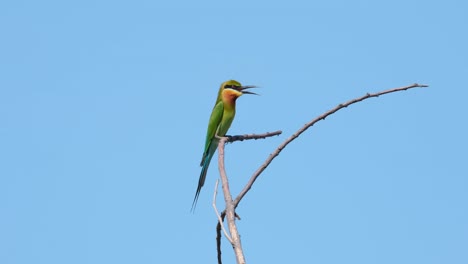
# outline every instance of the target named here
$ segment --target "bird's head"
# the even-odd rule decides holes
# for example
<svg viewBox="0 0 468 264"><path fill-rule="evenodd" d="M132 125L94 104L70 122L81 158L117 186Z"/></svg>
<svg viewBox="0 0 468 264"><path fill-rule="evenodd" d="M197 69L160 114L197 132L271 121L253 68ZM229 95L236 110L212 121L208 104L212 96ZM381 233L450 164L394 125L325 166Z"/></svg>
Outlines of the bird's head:
<svg viewBox="0 0 468 264"><path fill-rule="evenodd" d="M252 88L256 88L256 86L251 85L243 86L237 81L233 80L229 80L223 83L222 83L220 91L223 96L223 97L227 97L235 100L239 97L244 94L253 94L258 95L255 93L247 90L247 89Z"/></svg>

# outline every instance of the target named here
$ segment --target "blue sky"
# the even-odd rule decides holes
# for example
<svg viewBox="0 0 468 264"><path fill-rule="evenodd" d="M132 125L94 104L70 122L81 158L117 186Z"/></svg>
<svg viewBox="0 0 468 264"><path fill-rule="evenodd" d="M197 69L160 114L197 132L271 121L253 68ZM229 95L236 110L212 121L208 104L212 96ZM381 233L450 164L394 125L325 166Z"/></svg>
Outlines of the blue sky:
<svg viewBox="0 0 468 264"><path fill-rule="evenodd" d="M216 217L210 205L218 167L212 163L195 215L189 212L200 171L199 166L208 119L220 83L229 79L261 86L261 96L245 96L239 99L237 115L229 134L260 133L283 129L283 135L265 140L239 142L226 146L226 164L232 191L236 194L254 171L280 143L305 123L339 103L365 94L418 82L431 86L367 100L339 112L319 123L286 148L262 175L236 211L243 218L238 223L247 261L255 263L468 263L468 192L466 99L468 95L465 78L468 74L468 4L464 1L289 1L285 3L266 1L175 1L169 4L158 1L2 1L0 10L0 263L12 264L35 263L216 263L215 231ZM224 263L235 263L231 247L223 240Z"/></svg>

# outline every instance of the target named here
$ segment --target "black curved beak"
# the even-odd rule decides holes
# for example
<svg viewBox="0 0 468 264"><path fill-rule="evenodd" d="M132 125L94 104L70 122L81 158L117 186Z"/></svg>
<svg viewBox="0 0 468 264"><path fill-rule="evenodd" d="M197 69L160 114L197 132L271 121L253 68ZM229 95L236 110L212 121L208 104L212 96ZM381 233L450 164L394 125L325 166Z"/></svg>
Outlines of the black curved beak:
<svg viewBox="0 0 468 264"><path fill-rule="evenodd" d="M245 85L247 86L242 86L237 89L239 91L243 93L244 94L250 94L259 95L253 92L249 91L248 91L245 89L254 88L258 88L257 86L253 85Z"/></svg>

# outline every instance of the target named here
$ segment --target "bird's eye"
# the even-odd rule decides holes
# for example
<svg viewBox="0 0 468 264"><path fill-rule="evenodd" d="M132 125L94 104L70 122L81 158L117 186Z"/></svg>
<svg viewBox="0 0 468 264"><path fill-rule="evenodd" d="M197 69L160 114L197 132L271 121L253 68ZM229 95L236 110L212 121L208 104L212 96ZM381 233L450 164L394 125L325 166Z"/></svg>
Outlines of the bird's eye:
<svg viewBox="0 0 468 264"><path fill-rule="evenodd" d="M232 85L225 85L225 89L234 88L234 86Z"/></svg>

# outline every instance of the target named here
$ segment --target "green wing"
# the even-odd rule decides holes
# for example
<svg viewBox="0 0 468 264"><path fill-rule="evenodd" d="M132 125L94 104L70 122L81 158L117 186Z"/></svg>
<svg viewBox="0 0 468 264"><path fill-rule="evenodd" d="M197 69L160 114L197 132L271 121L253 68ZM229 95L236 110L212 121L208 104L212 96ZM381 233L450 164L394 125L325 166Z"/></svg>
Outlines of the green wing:
<svg viewBox="0 0 468 264"><path fill-rule="evenodd" d="M202 160L200 166L203 166L203 163L212 143L213 138L214 138L219 125L222 119L223 114L224 110L224 106L222 101L219 101L215 106L210 117L206 138L205 147L203 154Z"/></svg>

